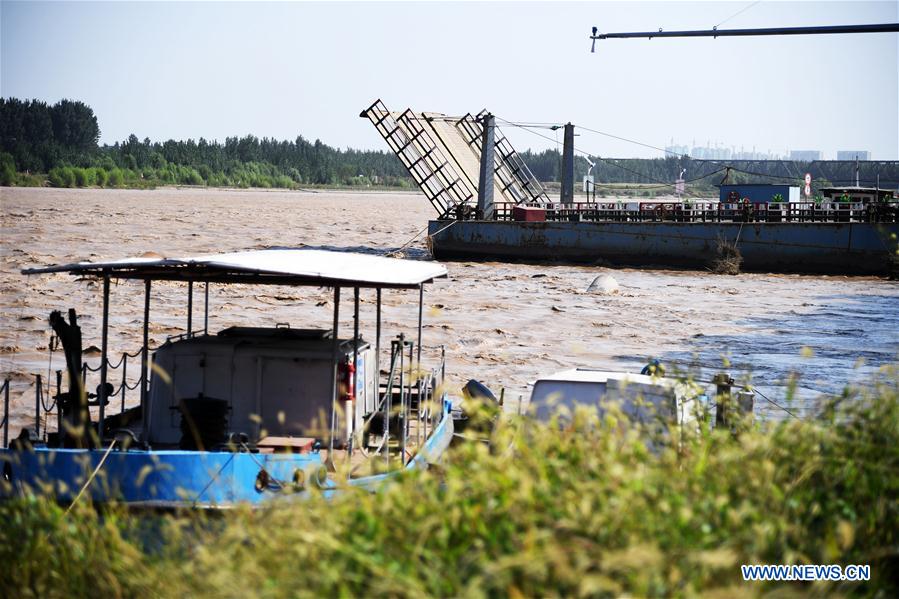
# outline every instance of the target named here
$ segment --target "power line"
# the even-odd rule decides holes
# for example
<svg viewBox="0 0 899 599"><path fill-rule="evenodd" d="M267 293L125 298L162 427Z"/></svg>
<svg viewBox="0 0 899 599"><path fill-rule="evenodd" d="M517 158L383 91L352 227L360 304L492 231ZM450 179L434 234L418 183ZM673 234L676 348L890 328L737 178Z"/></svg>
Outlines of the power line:
<svg viewBox="0 0 899 599"><path fill-rule="evenodd" d="M664 182L611 161L603 158L597 154L592 154L581 149L575 146L573 150L578 153L587 158L594 158L605 163L619 168L625 171L658 184L662 187L668 187L675 188L676 184ZM546 140L558 144L558 140L532 130L532 127L505 120L500 117L496 116L496 119L511 126L517 127Z"/></svg>
<svg viewBox="0 0 899 599"><path fill-rule="evenodd" d="M708 174L685 182L687 183L708 177L725 169L729 169L735 172L771 180L789 182L796 182L801 178L791 175L781 175L757 172L734 166L733 162L729 162L713 159L695 159L688 157L691 161L695 160L717 165L719 169ZM603 162L617 167L634 175L658 184L659 188L666 187L674 188L676 184L666 183L612 161L613 159L603 158L597 154L592 154L575 147L575 151L588 158L594 158ZM647 148L656 150L678 158L683 156L667 149L581 125L574 125L579 129ZM495 118L509 125L522 129L558 145L558 138L554 139L531 130L535 128L547 128L556 131L560 125L544 127L550 123L539 123L513 122L497 117ZM830 180L835 186L841 181L853 182L853 180ZM745 162L757 162L752 160L744 159ZM891 181L881 181L887 184Z"/></svg>

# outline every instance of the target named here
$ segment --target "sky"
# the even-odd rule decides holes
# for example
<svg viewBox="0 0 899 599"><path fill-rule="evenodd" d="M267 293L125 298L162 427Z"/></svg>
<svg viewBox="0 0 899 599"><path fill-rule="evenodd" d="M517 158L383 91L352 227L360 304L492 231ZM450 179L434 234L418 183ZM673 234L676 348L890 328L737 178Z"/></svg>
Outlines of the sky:
<svg viewBox="0 0 899 599"><path fill-rule="evenodd" d="M123 140L131 133L154 140L213 138L249 134L292 140L299 135L343 148L386 149L386 145L360 112L380 97L391 110L412 109L461 115L486 108L508 122L574 122L579 150L612 157L655 157L661 152L580 129L586 127L656 146L713 144L785 155L789 150L814 149L833 159L837 150L869 150L873 159L899 159L899 34L631 40L598 40L595 53L590 53L590 27L606 32L712 28L735 28L899 22L899 2L626 2L526 3L348 2L313 3L16 2L1 0L0 5L0 96L56 102L63 97L85 101L98 116L103 144ZM557 148L556 132L507 127L503 130L518 149Z"/></svg>

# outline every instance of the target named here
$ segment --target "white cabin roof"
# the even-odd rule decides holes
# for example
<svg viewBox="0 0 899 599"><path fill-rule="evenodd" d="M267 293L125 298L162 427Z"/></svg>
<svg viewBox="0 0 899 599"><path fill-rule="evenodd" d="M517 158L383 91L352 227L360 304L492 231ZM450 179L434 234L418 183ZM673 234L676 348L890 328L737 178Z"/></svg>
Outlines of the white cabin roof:
<svg viewBox="0 0 899 599"><path fill-rule="evenodd" d="M621 372L596 370L587 368L574 368L555 373L551 375L541 377L535 382L546 381L558 381L592 383L604 383L610 380L625 380L629 382L663 386L673 386L676 382L675 380L654 376Z"/></svg>
<svg viewBox="0 0 899 599"><path fill-rule="evenodd" d="M307 249L270 249L264 250L204 255L179 258L155 258L138 257L102 262L84 262L26 269L21 272L26 275L46 273L67 272L76 275L108 276L123 279L200 281L233 283L326 286L401 288L416 287L447 275L446 267L436 262L404 260L366 254Z"/></svg>

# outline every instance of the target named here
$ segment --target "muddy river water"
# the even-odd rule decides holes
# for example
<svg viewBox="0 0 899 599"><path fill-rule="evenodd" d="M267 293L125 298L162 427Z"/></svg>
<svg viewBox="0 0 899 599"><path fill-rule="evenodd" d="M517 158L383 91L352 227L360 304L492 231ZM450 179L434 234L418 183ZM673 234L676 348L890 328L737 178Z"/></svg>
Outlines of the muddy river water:
<svg viewBox="0 0 899 599"><path fill-rule="evenodd" d="M448 374L453 391L473 377L513 399L526 392L536 376L575 366L637 371L651 358L690 369L706 380L728 360L727 370L738 379L749 376L768 399L783 403L787 381L794 377L799 389L789 408L800 416L814 415L821 393L838 393L846 383L865 383L882 365L899 360L899 283L870 278L746 274L733 276L684 271L616 269L589 266L448 262L449 277L426 288L424 346L446 346ZM47 315L54 309L78 308L88 363L99 362L91 346L100 346L101 293L97 283L61 274L24 277L21 268L85 260L113 259L151 252L170 257L281 246L322 248L383 253L402 246L425 227L433 208L417 193L296 192L165 189L147 191L24 189L2 188L0 259L0 377L11 378L11 435L34 420L35 376L64 367L62 352L49 355ZM209 332L233 325L271 326L285 321L296 327L330 327L332 293L324 288L210 287ZM144 286L136 282L120 282L111 288L110 357L140 348ZM186 285L156 283L153 288L150 335L152 347L186 329ZM384 339L401 332L415 335L418 292L384 291ZM374 334L374 291L362 290L362 334L370 340ZM620 285L617 294L587 292L593 279L608 274ZM406 259L429 259L423 235L405 251ZM786 414L763 399L756 399L757 414L779 419ZM341 327L352 327L350 298L343 305ZM194 323L203 322L202 294L196 294ZM137 401L136 392L129 392L127 404ZM128 378L139 369L135 360Z"/></svg>

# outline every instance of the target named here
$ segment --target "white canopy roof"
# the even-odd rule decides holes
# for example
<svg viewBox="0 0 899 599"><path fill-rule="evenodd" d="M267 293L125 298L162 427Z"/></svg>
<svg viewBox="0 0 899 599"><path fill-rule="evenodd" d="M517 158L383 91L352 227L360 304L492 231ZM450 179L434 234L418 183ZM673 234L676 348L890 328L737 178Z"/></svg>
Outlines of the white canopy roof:
<svg viewBox="0 0 899 599"><path fill-rule="evenodd" d="M140 257L104 262L84 262L22 270L23 275L62 272L80 275L110 276L114 278L160 280L185 280L235 283L362 287L415 287L447 275L446 267L434 262L405 260L358 253L305 249L270 249L266 250L204 255L184 258L150 258Z"/></svg>

